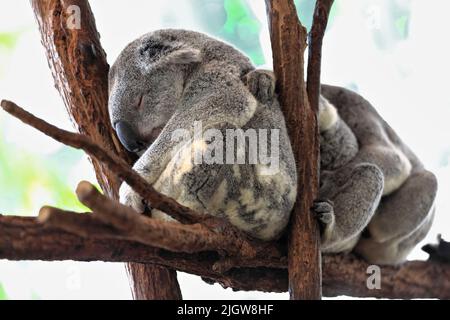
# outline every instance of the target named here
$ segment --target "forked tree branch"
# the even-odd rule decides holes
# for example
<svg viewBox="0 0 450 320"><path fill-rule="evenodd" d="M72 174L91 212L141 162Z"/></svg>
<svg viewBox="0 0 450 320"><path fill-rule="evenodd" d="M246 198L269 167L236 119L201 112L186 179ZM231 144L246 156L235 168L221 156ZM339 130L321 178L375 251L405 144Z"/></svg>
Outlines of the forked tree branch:
<svg viewBox="0 0 450 320"><path fill-rule="evenodd" d="M304 63L303 54L306 47L306 30L298 20L296 9L293 0L266 0L267 12L271 37L274 66L274 72L278 82L277 84L280 100L296 162L298 177L298 195L292 214L289 235L288 257L289 263L289 290L291 299L321 299L321 271L320 236L317 221L310 210L316 197L318 188L319 170L319 138L315 110L311 108L308 100L304 78Z"/></svg>

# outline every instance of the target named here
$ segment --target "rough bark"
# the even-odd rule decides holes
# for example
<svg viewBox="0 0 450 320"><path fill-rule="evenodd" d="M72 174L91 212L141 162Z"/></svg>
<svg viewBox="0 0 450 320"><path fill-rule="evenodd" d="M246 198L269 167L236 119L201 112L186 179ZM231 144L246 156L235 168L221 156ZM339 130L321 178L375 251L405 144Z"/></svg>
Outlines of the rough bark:
<svg viewBox="0 0 450 320"><path fill-rule="evenodd" d="M73 233L53 227L41 222L37 218L0 216L0 228L2 232L2 240L0 244L0 259L6 258L10 260L34 260L57 261L63 260L123 262L150 263L198 275L210 280L221 283L225 287L231 287L237 290L253 290L257 288L267 292L273 291L278 292L287 289L287 283L280 275L284 270L267 268L238 268L223 272L217 271L214 264L221 259L216 252L182 253L175 253L159 248L147 246L140 243L122 240L112 237L88 237ZM91 230L90 234L105 235L105 228L88 215L82 215L83 223L86 229ZM277 283L284 280L284 283ZM252 282L257 279L257 283Z"/></svg>
<svg viewBox="0 0 450 320"><path fill-rule="evenodd" d="M188 254L171 252L166 250L116 238L95 238L85 237L49 226L35 218L17 217L5 217L0 215L0 229L2 233L2 240L0 244L0 259L21 260L36 260L57 261L62 260L128 262L133 261L137 263L151 263L194 274L204 277L207 281L220 283L223 287L230 287L236 290L256 290L268 292L284 292L288 290L287 262L283 268L252 267L236 265L224 272L217 271L214 265L220 258L216 252L208 251ZM359 297L371 297L401 299L428 298L450 299L450 264L436 261L410 261L399 267L381 267L381 289L369 290L366 284L368 263L351 255L325 255L323 259L323 294L330 297L344 295ZM95 234L103 234L104 228L86 215L83 224Z"/></svg>
<svg viewBox="0 0 450 320"><path fill-rule="evenodd" d="M272 44L274 71L278 82L277 87L296 161L298 173L298 196L292 214L289 236L288 257L289 265L289 290L291 299L321 299L321 275L320 236L317 222L310 210L316 197L318 187L319 139L315 109L310 108L304 78L304 51L306 47L306 30L299 22L293 0L266 0L268 18Z"/></svg>
<svg viewBox="0 0 450 320"><path fill-rule="evenodd" d="M90 136L94 142L112 152L131 163L132 158L121 146L110 124L107 107L108 95L107 82L108 66L105 53L101 45L94 18L87 0L30 0L37 20L50 67L58 90L63 99L68 112L79 132ZM139 290L134 291L134 297L138 299L181 298L181 294L175 278L175 272L150 266L146 266L145 272L141 272L143 266L136 266L140 270L133 273L133 265L128 266L134 284L139 284ZM98 182L106 194L117 199L120 180L106 165L96 160L92 159ZM79 7L81 28L72 28L68 21L72 22L74 12L69 9L73 5ZM158 287L160 291L156 291L149 287L149 293L142 289L142 284L150 281L156 282L151 287ZM145 274L149 278L143 279L139 277ZM170 278L170 282L163 280Z"/></svg>
<svg viewBox="0 0 450 320"><path fill-rule="evenodd" d="M317 0L315 8L312 26L309 35L309 47L307 78L307 89L309 100L311 107L316 113L318 112L321 80L320 81L321 72L322 48L323 38L327 27L329 14L334 1L335 0Z"/></svg>

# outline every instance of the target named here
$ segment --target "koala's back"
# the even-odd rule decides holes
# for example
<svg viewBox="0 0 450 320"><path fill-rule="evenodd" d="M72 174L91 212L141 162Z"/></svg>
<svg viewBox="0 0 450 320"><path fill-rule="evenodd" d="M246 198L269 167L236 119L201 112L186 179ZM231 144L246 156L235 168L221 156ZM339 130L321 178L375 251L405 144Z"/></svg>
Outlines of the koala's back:
<svg viewBox="0 0 450 320"><path fill-rule="evenodd" d="M401 150L407 157L414 167L422 168L423 166L419 159L401 139L370 103L361 96L350 90L340 87L328 85L322 85L322 93L337 109L340 116L355 134L358 139L358 143L362 146L381 144L389 146L390 142Z"/></svg>
<svg viewBox="0 0 450 320"><path fill-rule="evenodd" d="M322 93L337 109L340 117L348 126L354 134L358 141L359 153L358 161L366 162L375 164L380 168L384 175L385 179L383 195L387 195L397 190L408 178L414 171L423 169L423 165L417 157L378 113L375 109L369 102L359 95L349 90L337 86L322 85Z"/></svg>

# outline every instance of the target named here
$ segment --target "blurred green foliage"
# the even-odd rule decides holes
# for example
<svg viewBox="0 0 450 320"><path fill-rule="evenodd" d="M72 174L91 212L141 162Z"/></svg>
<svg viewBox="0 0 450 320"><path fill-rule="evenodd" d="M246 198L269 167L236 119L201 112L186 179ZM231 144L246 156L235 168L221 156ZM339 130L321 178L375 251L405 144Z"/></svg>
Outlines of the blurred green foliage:
<svg viewBox="0 0 450 320"><path fill-rule="evenodd" d="M1 212L20 214L30 214L34 215L38 213L29 211L41 205L47 204L75 211L86 211L86 208L79 203L74 194L74 190L69 187L67 175L76 163L81 160L83 153L79 151L64 147L60 149L55 153L48 156L38 156L19 149L12 145L5 143L4 139L0 139L0 208ZM40 203L44 200L52 202L50 203ZM4 135L0 130L0 136Z"/></svg>
<svg viewBox="0 0 450 320"><path fill-rule="evenodd" d="M395 27L399 37L402 39L406 39L408 37L408 33L409 29L408 30L409 24L409 14L404 14L396 19L395 22Z"/></svg>
<svg viewBox="0 0 450 320"><path fill-rule="evenodd" d="M31 300L42 300L42 299L39 294L34 291L32 291L31 294Z"/></svg>
<svg viewBox="0 0 450 320"><path fill-rule="evenodd" d="M2 138L0 140L0 212L20 214L37 214L37 212L32 212L29 210L45 203L39 203L39 197L44 192L47 199L51 199L49 204L76 211L87 209L77 201L73 191L68 185L67 175L73 167L82 157L82 152L65 147L63 147L53 154L48 156L40 156L28 153L7 142ZM0 32L0 49L4 49L0 53L7 56L13 53L15 47L24 31L16 31L14 32ZM0 125L0 138L5 137L4 126ZM7 63L6 59L1 60Z"/></svg>
<svg viewBox="0 0 450 320"><path fill-rule="evenodd" d="M294 2L296 6L298 16L302 24L302 25L306 27L309 32L310 29L312 24L313 16L315 5L315 0L295 0ZM336 4L335 2L333 6L337 5Z"/></svg>
<svg viewBox="0 0 450 320"><path fill-rule="evenodd" d="M1 76L5 67L8 62L7 56L8 57L9 57L15 48L20 37L23 34L24 30L17 30L19 31L7 32L0 32L0 76Z"/></svg>
<svg viewBox="0 0 450 320"><path fill-rule="evenodd" d="M8 297L1 283L0 284L0 300L7 300L8 298Z"/></svg>
<svg viewBox="0 0 450 320"><path fill-rule="evenodd" d="M370 7L375 15L376 24L372 31L373 38L376 45L380 50L389 50L393 48L402 41L408 38L409 34L409 27L411 12L411 7L407 2L400 0L379 1L379 5Z"/></svg>
<svg viewBox="0 0 450 320"><path fill-rule="evenodd" d="M15 31L13 32L0 32L0 48L2 49L9 50L9 51L13 50L16 45L19 38L22 33L22 31Z"/></svg>
<svg viewBox="0 0 450 320"><path fill-rule="evenodd" d="M193 7L196 19L204 30L208 33L232 44L247 54L256 66L265 64L265 61L260 41L260 36L262 28L267 28L255 15L251 8L246 0L211 0L207 1L199 0L190 0ZM315 5L315 0L295 0L299 17L303 25L309 30L311 26L313 13ZM330 25L335 15L338 4L335 3L330 14Z"/></svg>
<svg viewBox="0 0 450 320"><path fill-rule="evenodd" d="M265 63L264 57L259 39L262 25L251 9L246 0L210 0L206 2L202 0L191 0L197 20L206 32L216 37L224 40L232 44L247 54L255 65L261 65Z"/></svg>
<svg viewBox="0 0 450 320"><path fill-rule="evenodd" d="M309 31L311 28L315 6L316 0L295 0L294 2L296 7L298 16L303 26ZM330 12L328 24L328 28L332 25L340 4L341 2L335 1Z"/></svg>

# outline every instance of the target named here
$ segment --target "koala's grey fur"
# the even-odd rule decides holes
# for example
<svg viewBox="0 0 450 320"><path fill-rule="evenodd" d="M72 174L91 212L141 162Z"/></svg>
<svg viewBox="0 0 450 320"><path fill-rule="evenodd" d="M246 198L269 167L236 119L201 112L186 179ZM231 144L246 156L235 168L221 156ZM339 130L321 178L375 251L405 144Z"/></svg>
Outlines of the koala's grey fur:
<svg viewBox="0 0 450 320"><path fill-rule="evenodd" d="M275 239L281 235L287 224L296 196L297 181L295 163L281 110L276 98L265 104L259 102L249 91L241 79L254 69L248 58L231 46L199 33L180 30L162 30L147 34L128 45L111 68L109 83L110 87L109 108L112 122L116 129L119 122L120 131L119 137L135 151L141 146L145 146L145 151L133 168L158 190L197 211L225 217L234 225L255 237L266 240ZM279 173L272 175L261 174L264 168L259 164L206 164L192 165L192 155L188 150L204 143L193 138L180 147L180 142L172 141L172 133L178 129L186 129L192 132L194 121L202 121L203 130L214 128L225 134L225 129L280 129L280 150ZM121 201L141 211L143 207L140 197L124 183L120 191ZM140 143L130 142L133 131ZM152 210L153 217L165 216L160 212ZM160 134L158 128L163 128Z"/></svg>
<svg viewBox="0 0 450 320"><path fill-rule="evenodd" d="M284 121L275 93L275 79L270 71L256 70L244 55L230 46L201 34L182 30L161 30L146 35L131 43L121 54L110 71L110 97L109 106L113 125L125 120L130 128L124 131L125 141L129 132L135 132L145 151L134 168L159 190L195 210L226 217L235 225L255 237L266 240L275 239L284 231L295 199L297 180L294 160ZM401 263L416 244L423 238L430 228L434 212L434 201L437 185L434 175L426 170L417 158L368 102L358 95L345 89L323 85L318 121L321 135L321 176L320 199L315 202L313 209L322 225L322 250L326 253L354 251L373 263L388 264ZM228 128L280 128L280 171L274 176L261 176L259 165L188 165L179 159L187 158L181 147L174 157L173 149L177 147L170 139L172 131L179 128L191 129L192 123L197 120L222 131ZM121 189L121 201L143 211L142 201L125 183ZM153 216L159 217L164 215L153 209ZM187 145L198 143L190 140Z"/></svg>
<svg viewBox="0 0 450 320"><path fill-rule="evenodd" d="M425 236L430 229L434 214L434 204L437 188L437 182L435 176L424 168L420 161L367 101L357 94L346 89L322 84L322 93L319 104L319 116L321 169L319 198L312 208L322 225L322 252L327 253L349 252L353 250L372 263L385 264L398 264L404 261L409 253ZM249 73L247 83L251 92L260 100L269 101L275 97L273 89L275 85L274 75L270 71L256 70Z"/></svg>
<svg viewBox="0 0 450 320"><path fill-rule="evenodd" d="M336 107L338 114L333 125L328 125L326 130L321 131L321 152L322 160L320 197L334 201L333 209L335 220L325 226L323 237L323 252L330 252L354 250L371 262L382 264L397 264L403 262L416 244L422 240L430 229L434 214L434 204L437 188L437 182L435 176L424 168L420 161L367 101L355 93L342 88L323 85L322 94L326 99L322 100L319 118L327 118L325 109ZM340 152L330 151L330 146L341 144ZM333 159L338 159L339 167L335 164Z"/></svg>

